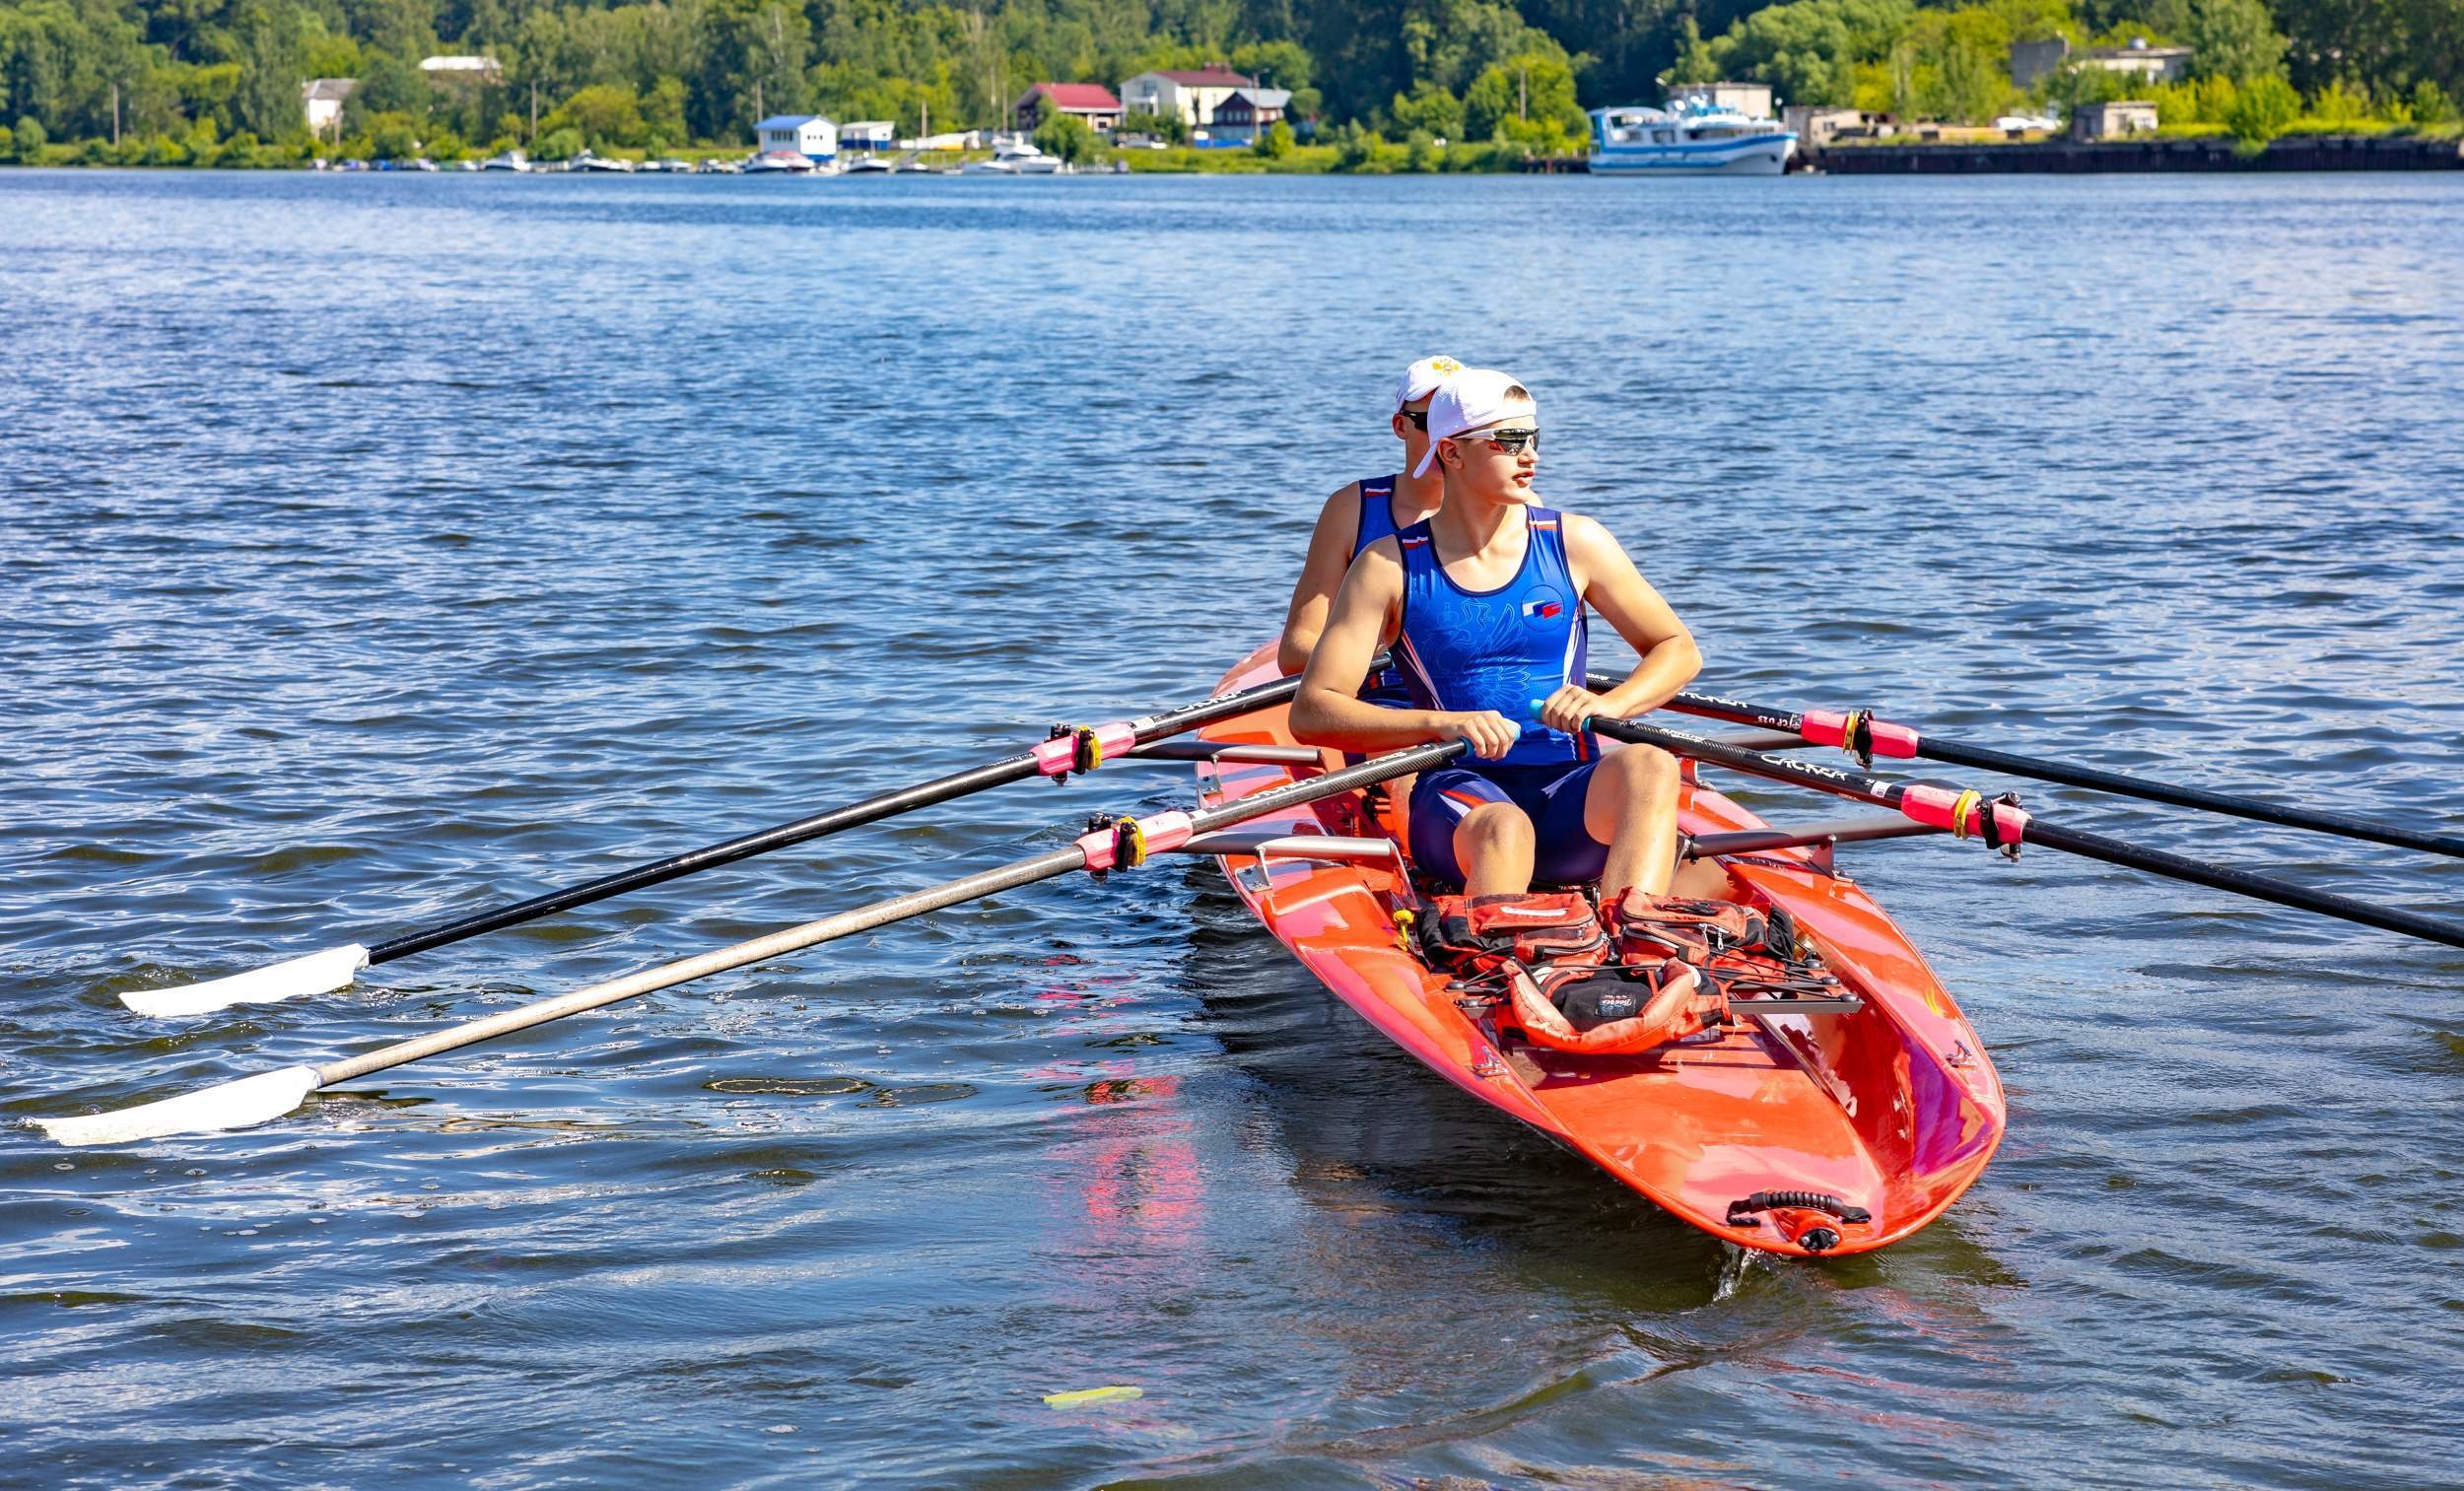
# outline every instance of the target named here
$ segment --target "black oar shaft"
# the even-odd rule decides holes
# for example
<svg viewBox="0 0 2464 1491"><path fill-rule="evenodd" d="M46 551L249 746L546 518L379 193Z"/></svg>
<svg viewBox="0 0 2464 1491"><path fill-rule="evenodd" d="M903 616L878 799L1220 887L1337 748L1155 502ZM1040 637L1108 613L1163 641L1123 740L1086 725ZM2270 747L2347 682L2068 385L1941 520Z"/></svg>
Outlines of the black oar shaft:
<svg viewBox="0 0 2464 1491"><path fill-rule="evenodd" d="M1918 754L1924 758L2267 823L2438 854L2464 857L2464 839L2180 785L2062 762L2021 756L1924 734Z"/></svg>
<svg viewBox="0 0 2464 1491"><path fill-rule="evenodd" d="M722 972L744 967L940 910L1053 879L1090 866L1084 840L1069 847L874 903L827 917L347 1057L315 1068L315 1084L321 1087L457 1050ZM1423 745L1188 814L1190 834L1201 834L1434 767L1463 754L1463 743Z"/></svg>
<svg viewBox="0 0 2464 1491"><path fill-rule="evenodd" d="M2319 891L2225 866L2210 864L2083 831L2066 829L2031 818L2025 832L2025 841L2123 867L2142 870L2295 909L2335 917L2464 949L2464 927L2394 908L2379 907L2352 898Z"/></svg>
<svg viewBox="0 0 2464 1491"><path fill-rule="evenodd" d="M1894 725L1875 725L1877 733L1887 732L1892 745L1874 754L1921 758L2329 835L2454 857L2464 857L2464 838L2188 786L2060 761L2006 752ZM1832 737L1816 739L1808 734L1808 713L1685 690L1663 707L1677 712L1795 734L1813 744L1832 744ZM1617 679L1594 673L1587 680L1594 689L1613 686ZM1823 713L1824 727L1836 733L1840 715Z"/></svg>
<svg viewBox="0 0 2464 1491"><path fill-rule="evenodd" d="M577 907L603 900L1039 775L1043 769L1032 751L928 781L613 872L563 889L481 911L371 946L368 963L380 964ZM1130 722L1136 743L1143 744L1290 701L1301 681L1292 676L1237 693L1208 699Z"/></svg>
<svg viewBox="0 0 2464 1491"><path fill-rule="evenodd" d="M791 846L1033 776L1038 771L1034 757L1026 755L994 763L594 878L570 887L501 906L413 932L370 948L369 963L378 964Z"/></svg>
<svg viewBox="0 0 2464 1491"><path fill-rule="evenodd" d="M2464 949L2464 926L2393 908L2382 907L2238 869L2212 864L2051 824L2027 814L2021 841L2108 862ZM1701 736L1625 721L1595 717L1588 724L1595 733L1634 743L1647 744L1742 773L1903 810L1913 784L1737 748Z"/></svg>

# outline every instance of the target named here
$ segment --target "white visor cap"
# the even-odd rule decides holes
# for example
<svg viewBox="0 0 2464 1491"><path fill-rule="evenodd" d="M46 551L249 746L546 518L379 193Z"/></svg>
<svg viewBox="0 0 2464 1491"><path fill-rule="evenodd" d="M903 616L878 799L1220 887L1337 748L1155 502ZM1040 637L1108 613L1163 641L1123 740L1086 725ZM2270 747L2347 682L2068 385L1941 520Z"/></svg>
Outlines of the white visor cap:
<svg viewBox="0 0 2464 1491"><path fill-rule="evenodd" d="M1396 387L1395 410L1400 413L1412 403L1431 397L1446 381L1464 371L1464 366L1454 357L1439 355L1418 360L1408 367Z"/></svg>
<svg viewBox="0 0 2464 1491"><path fill-rule="evenodd" d="M1520 387L1517 379L1503 372L1486 369L1466 369L1445 382L1433 396L1428 414L1429 446L1414 469L1413 476L1425 474L1436 458L1436 441L1493 425L1532 405L1528 393L1521 399L1508 398L1508 391Z"/></svg>

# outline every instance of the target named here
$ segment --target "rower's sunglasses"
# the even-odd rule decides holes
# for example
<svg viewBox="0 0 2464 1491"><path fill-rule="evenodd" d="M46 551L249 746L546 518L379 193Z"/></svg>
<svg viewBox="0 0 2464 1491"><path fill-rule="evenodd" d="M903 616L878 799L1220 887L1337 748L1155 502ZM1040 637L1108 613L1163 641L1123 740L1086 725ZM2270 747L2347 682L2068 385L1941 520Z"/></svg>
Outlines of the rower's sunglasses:
<svg viewBox="0 0 2464 1491"><path fill-rule="evenodd" d="M1528 447L1537 452L1541 432L1535 428L1497 429L1468 433L1450 438L1462 444L1476 441L1486 442L1493 448L1508 454L1518 456Z"/></svg>
<svg viewBox="0 0 2464 1491"><path fill-rule="evenodd" d="M1398 410L1399 415L1407 420L1418 430L1425 432L1428 427L1428 413L1425 409L1421 411Z"/></svg>

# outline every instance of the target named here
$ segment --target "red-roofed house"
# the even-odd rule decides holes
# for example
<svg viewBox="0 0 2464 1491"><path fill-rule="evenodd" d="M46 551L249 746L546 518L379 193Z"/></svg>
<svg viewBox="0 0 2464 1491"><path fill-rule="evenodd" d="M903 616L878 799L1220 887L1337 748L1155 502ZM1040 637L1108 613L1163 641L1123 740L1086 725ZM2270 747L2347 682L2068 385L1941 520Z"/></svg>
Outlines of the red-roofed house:
<svg viewBox="0 0 2464 1491"><path fill-rule="evenodd" d="M1042 82L1036 84L1014 103L1013 112L1017 128L1031 131L1047 118L1060 114L1077 115L1098 132L1108 132L1118 127L1124 106L1110 90L1098 84Z"/></svg>
<svg viewBox="0 0 2464 1491"><path fill-rule="evenodd" d="M1257 82L1218 63L1199 70L1145 72L1126 81L1119 92L1125 109L1169 117L1175 115L1194 128L1211 124L1215 110L1236 91L1255 88Z"/></svg>

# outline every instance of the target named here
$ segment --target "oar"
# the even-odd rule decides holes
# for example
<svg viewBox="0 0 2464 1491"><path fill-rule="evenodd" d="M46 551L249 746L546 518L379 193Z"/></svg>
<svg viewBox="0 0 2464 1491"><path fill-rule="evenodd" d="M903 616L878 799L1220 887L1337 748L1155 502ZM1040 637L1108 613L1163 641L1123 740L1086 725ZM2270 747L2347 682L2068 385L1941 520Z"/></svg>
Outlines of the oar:
<svg viewBox="0 0 2464 1491"><path fill-rule="evenodd" d="M1464 752L1461 741L1419 746L1193 813L1168 811L1092 830L1063 848L710 952L541 1000L322 1065L300 1065L274 1070L139 1107L86 1117L33 1119L60 1144L115 1143L246 1127L280 1118L321 1088L905 919L1080 870L1099 872L1140 865L1148 854L1176 848L1198 835L1440 765Z"/></svg>
<svg viewBox="0 0 2464 1491"><path fill-rule="evenodd" d="M2252 872L2212 864L2039 820L2007 799L1992 799L1974 790L1862 775L1726 745L1691 733L1596 716L1587 725L1593 732L1625 741L1657 746L1676 755L1893 809L1915 822L1962 837L1976 837L2015 856L2022 844L2034 844L2103 861L2464 949L2464 925L2315 890Z"/></svg>
<svg viewBox="0 0 2464 1491"><path fill-rule="evenodd" d="M1039 775L1060 779L1097 767L1148 743L1289 701L1300 683L1294 676L1135 719L1089 727L1055 726L1051 738L1026 752L837 808L609 873L560 890L487 909L371 945L354 942L225 978L188 985L122 993L124 1004L150 1017L204 1014L242 1002L270 1002L348 986L357 971L479 936L489 932Z"/></svg>
<svg viewBox="0 0 2464 1491"><path fill-rule="evenodd" d="M1932 760L2427 852L2464 857L2464 839L2151 779L2056 760L2014 754L1938 736L1875 718L1871 711L1790 711L1687 691L1675 697L1664 708L1678 712L1788 733L1810 745L1841 747L1870 768L1873 757ZM1612 686L1617 680L1594 674L1592 687Z"/></svg>

